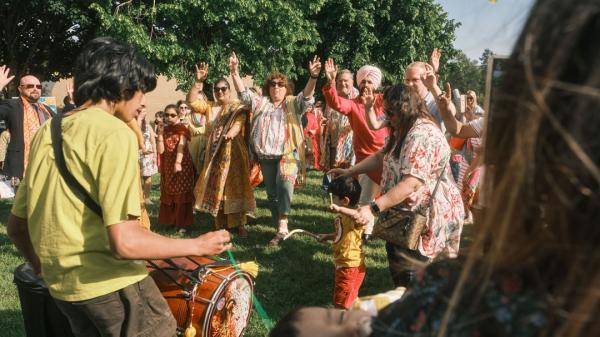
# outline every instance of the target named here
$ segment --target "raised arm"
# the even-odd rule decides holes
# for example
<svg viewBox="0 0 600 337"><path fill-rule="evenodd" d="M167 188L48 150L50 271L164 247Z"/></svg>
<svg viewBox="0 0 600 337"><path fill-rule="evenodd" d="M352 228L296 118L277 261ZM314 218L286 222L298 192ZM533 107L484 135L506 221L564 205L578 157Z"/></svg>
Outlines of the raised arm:
<svg viewBox="0 0 600 337"><path fill-rule="evenodd" d="M322 89L327 105L333 109L345 115L351 114L353 106L353 101L342 97L338 96L336 88L336 83L337 67L334 62L330 57L325 63L325 72L327 79L327 83Z"/></svg>
<svg viewBox="0 0 600 337"><path fill-rule="evenodd" d="M236 55L233 51L229 59L229 64L230 74L232 78L235 89L238 93L245 92L246 88L239 74L239 60Z"/></svg>
<svg viewBox="0 0 600 337"><path fill-rule="evenodd" d="M377 117L373 108L375 100L375 96L371 88L366 88L364 94L360 97L365 107L365 118L370 129L373 130L379 130L389 125L387 120L380 121Z"/></svg>
<svg viewBox="0 0 600 337"><path fill-rule="evenodd" d="M449 83L446 83L446 92L442 92L435 83L436 93L432 92L436 98L436 103L440 112L442 119L447 130L449 132L453 135L462 138L476 138L481 137L471 125L462 123L455 118L456 108L451 99L451 87ZM426 76L431 77L432 76L429 72ZM432 80L428 79L428 83ZM439 94L435 94L439 92Z"/></svg>
<svg viewBox="0 0 600 337"><path fill-rule="evenodd" d="M203 86L208 74L208 64L203 62L198 65L194 65L196 73L195 76L195 82L188 93L187 98L188 103L191 103L197 100L199 96L199 92L203 90Z"/></svg>
<svg viewBox="0 0 600 337"><path fill-rule="evenodd" d="M315 91L316 83L320 73L322 65L319 58L316 54L313 59L314 60L309 61L309 69L308 67L310 77L303 91L304 98L309 98L313 96Z"/></svg>

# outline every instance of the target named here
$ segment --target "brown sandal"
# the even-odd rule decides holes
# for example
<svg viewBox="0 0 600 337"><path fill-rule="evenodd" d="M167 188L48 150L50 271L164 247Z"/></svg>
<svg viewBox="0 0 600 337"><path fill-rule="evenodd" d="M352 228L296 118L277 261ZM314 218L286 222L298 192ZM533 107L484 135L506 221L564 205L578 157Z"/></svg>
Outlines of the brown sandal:
<svg viewBox="0 0 600 337"><path fill-rule="evenodd" d="M289 233L286 232L277 232L275 236L270 240L268 245L273 247L278 245L281 240Z"/></svg>

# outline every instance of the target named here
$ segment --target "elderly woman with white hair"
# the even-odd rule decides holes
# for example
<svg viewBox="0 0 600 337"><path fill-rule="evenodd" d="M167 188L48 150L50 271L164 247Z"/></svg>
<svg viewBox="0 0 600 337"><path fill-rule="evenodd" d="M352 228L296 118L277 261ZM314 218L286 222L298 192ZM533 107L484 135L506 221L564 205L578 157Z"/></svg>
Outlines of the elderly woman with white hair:
<svg viewBox="0 0 600 337"><path fill-rule="evenodd" d="M335 83L337 71L337 67L331 58L325 62L325 71L328 82L322 89L327 104L333 109L348 117L353 133L353 149L355 153L357 164L368 157L376 153L384 147L386 138L389 134L388 128L373 130L369 128L365 115L366 107L370 110L371 106L365 107L364 95L371 95L381 85L382 75L381 71L376 67L369 65L362 66L357 73L357 79L360 95L353 99L347 99L338 95ZM379 191L379 185L382 173L381 168L359 175L359 180L362 190L358 205L368 205ZM376 94L372 107L377 117L383 119L383 100L381 94ZM372 227L372 220L367 226L366 234Z"/></svg>

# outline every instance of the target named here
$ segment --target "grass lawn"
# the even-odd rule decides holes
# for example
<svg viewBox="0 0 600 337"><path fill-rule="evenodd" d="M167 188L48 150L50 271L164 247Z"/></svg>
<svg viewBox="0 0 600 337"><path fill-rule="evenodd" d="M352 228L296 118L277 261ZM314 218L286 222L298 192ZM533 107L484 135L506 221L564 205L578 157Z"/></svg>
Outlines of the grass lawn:
<svg viewBox="0 0 600 337"><path fill-rule="evenodd" d="M256 219L249 219L249 239L234 239L233 254L238 261L257 261L260 267L255 287L256 296L263 306L267 314L275 321L297 306L331 306L333 279L333 268L330 244L320 243L306 236L294 236L286 241L282 241L278 247L267 247L268 241L274 236L276 229L270 225L270 214L267 208L265 190L259 187L255 191L257 203ZM0 335L7 337L25 336L16 287L12 282L14 269L23 261L6 235L6 223L12 202L0 200L0 261ZM333 232L333 214L326 211L329 199L320 188L322 173L312 170L308 175L308 185L296 191L293 203L293 209L290 219L290 229L301 228L317 233ZM383 241L376 240L369 243L366 248L367 274L359 295L368 295L391 289L392 285L387 268L387 263ZM195 224L185 236L193 236L212 230L212 220L208 215L196 215ZM255 311L245 336L264 336L268 333ZM173 229L162 226L154 226L153 230L168 236L177 237ZM149 208L152 222L156 224L158 205ZM158 199L158 185L153 188L153 200Z"/></svg>

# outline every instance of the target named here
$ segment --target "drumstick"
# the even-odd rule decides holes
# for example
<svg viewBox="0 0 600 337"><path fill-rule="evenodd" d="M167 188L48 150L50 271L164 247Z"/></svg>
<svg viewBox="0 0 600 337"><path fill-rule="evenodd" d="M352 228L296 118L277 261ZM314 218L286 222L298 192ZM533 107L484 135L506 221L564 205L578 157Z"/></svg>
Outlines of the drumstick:
<svg viewBox="0 0 600 337"><path fill-rule="evenodd" d="M191 274L187 273L187 271L176 264L170 259L163 259L163 261L164 261L172 267L180 271L182 275L186 277L192 281L198 283L202 282L201 280Z"/></svg>

